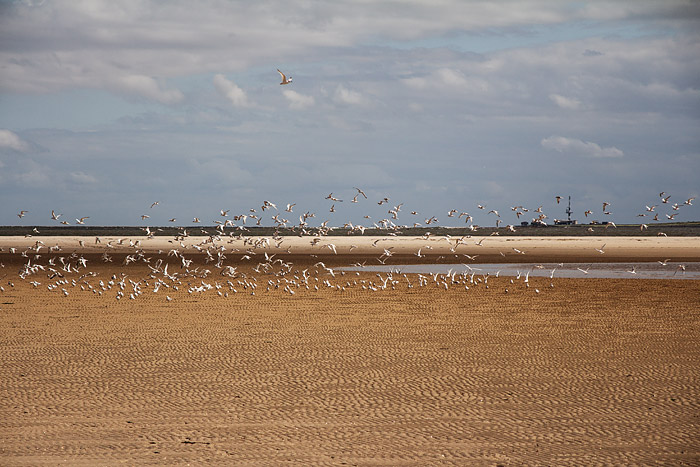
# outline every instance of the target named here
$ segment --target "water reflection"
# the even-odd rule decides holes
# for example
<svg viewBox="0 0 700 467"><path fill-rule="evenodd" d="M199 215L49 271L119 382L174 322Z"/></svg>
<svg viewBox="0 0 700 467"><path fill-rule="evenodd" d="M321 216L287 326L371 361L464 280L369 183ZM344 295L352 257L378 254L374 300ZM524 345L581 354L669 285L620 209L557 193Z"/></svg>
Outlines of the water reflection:
<svg viewBox="0 0 700 467"><path fill-rule="evenodd" d="M641 263L555 263L467 264L424 264L402 265L374 265L362 267L339 268L346 271L387 272L412 273L428 274L433 273L443 274L455 272L459 274L466 272L479 275L502 276L517 276L528 273L532 277L585 278L664 279L700 279L700 262L683 263L675 262L662 263L658 262L645 262Z"/></svg>

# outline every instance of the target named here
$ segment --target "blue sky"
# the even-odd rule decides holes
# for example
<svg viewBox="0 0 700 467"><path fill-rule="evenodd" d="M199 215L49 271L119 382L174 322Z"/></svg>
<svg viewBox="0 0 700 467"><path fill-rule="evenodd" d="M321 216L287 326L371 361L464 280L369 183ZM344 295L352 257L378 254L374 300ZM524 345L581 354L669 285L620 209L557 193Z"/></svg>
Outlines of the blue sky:
<svg viewBox="0 0 700 467"><path fill-rule="evenodd" d="M0 2L0 225L52 225L51 209L70 221L87 215L91 225L164 225L173 217L178 225L191 225L194 216L209 224L225 209L237 214L259 211L264 199L282 207L295 202L294 212L283 215L293 225L304 211L317 213L312 222L371 224L391 215L378 201L389 196L390 207L404 203L397 223L410 225L435 215L442 225L462 225L465 220L446 217L451 208L470 213L478 225L496 225L490 209L498 210L504 225L532 219L531 211L542 205L549 221L566 216L554 196L571 196L575 219L654 223L652 213L660 212L659 222L675 212L674 220L700 220L700 203L682 204L700 193L700 3L689 1L584 2L518 1L337 1L77 1L31 1ZM363 189L371 199L351 204L355 186ZM291 85L279 86L278 67L294 78ZM519 220L510 207L521 205L531 210ZM328 193L345 200L331 212ZM661 191L671 195L668 205L660 202ZM605 216L602 202L611 203Z"/></svg>

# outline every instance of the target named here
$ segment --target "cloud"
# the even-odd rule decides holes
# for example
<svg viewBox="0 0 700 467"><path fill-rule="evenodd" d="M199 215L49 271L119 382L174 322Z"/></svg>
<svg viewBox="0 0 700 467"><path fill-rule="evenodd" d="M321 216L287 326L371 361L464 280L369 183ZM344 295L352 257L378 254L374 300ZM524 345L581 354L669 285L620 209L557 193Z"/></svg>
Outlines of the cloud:
<svg viewBox="0 0 700 467"><path fill-rule="evenodd" d="M303 109L311 107L315 104L315 100L313 96L304 95L292 90L285 90L283 94L287 98L290 103L290 108L295 109Z"/></svg>
<svg viewBox="0 0 700 467"><path fill-rule="evenodd" d="M86 173L82 171L75 172L71 172L68 177L69 181L73 183L85 185L91 184L95 184L99 181L95 177Z"/></svg>
<svg viewBox="0 0 700 467"><path fill-rule="evenodd" d="M353 105L361 105L366 102L365 98L359 92L347 89L341 83L337 87L333 98L335 102L342 104Z"/></svg>
<svg viewBox="0 0 700 467"><path fill-rule="evenodd" d="M29 152L30 146L27 142L23 140L15 133L9 130L4 129L0 129L0 150L7 149L18 152Z"/></svg>
<svg viewBox="0 0 700 467"><path fill-rule="evenodd" d="M221 74L216 74L213 79L213 82L218 92L229 100L233 106L239 108L248 107L251 105L245 92L238 86L234 82L227 79Z"/></svg>
<svg viewBox="0 0 700 467"><path fill-rule="evenodd" d="M151 77L142 75L130 75L121 77L115 81L114 86L119 90L128 94L134 94L164 104L174 104L183 100L184 96L182 92L177 89L163 89L160 83L155 79Z"/></svg>
<svg viewBox="0 0 700 467"><path fill-rule="evenodd" d="M599 145L593 142L585 142L579 139L563 137L564 136L551 136L540 141L543 147L557 151L561 153L569 153L582 156L600 158L618 158L624 156L624 152L616 147L611 147L603 148Z"/></svg>
<svg viewBox="0 0 700 467"><path fill-rule="evenodd" d="M581 107L581 102L577 99L573 98L569 98L556 94L550 94L549 97L552 101L560 107L564 109L575 110Z"/></svg>
<svg viewBox="0 0 700 467"><path fill-rule="evenodd" d="M380 43L384 40L417 40L434 37L443 38L461 33L487 33L495 28L516 28L526 25L550 25L590 19L605 21L629 19L659 21L669 18L696 18L699 7L688 1L638 1L631 5L615 5L621 2L589 1L584 8L568 2L544 2L537 0L510 1L504 9L488 0L463 1L447 0L432 5L416 0L404 2L360 2L349 0L333 2L308 2L304 0L278 0L246 3L203 0L193 9L184 1L160 2L156 0L75 2L70 0L56 0L42 4L27 2L9 2L0 16L0 64L3 70L2 88L30 92L47 92L84 86L111 90L115 79L139 95L168 104L180 102L182 97L178 90L161 88L152 77L168 78L199 73L238 71L257 65L267 65L281 59L298 60L323 51L336 51L359 44Z"/></svg>

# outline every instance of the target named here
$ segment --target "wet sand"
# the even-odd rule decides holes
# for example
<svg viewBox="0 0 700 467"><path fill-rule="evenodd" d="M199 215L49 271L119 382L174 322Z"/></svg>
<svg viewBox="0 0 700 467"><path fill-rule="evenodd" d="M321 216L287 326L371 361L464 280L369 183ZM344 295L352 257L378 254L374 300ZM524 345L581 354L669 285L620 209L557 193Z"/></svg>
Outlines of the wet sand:
<svg viewBox="0 0 700 467"><path fill-rule="evenodd" d="M297 288L294 295L265 284L275 276L258 274L256 290L235 284L236 292L216 273L204 279L183 278L178 291L164 287L154 294L150 268L143 264L96 263L87 268L94 276L66 275L67 282L50 291L45 286L57 281L37 274L24 280L17 278L16 257L2 256L0 303L0 458L3 465L207 464L264 465L292 464L369 465L624 465L637 464L696 465L700 459L700 291L699 281L531 278L529 284L503 277L472 285L432 283L419 288L413 275L382 291L363 290L360 285L379 280L375 272L332 276L321 268L318 273L320 290ZM127 293L120 301L115 298L116 286L100 295L84 288L126 273ZM129 300L130 280L143 284L144 294ZM203 283L223 286L204 292L187 292ZM252 278L252 265L239 264L238 272ZM295 263L294 269L311 268L315 258Z"/></svg>

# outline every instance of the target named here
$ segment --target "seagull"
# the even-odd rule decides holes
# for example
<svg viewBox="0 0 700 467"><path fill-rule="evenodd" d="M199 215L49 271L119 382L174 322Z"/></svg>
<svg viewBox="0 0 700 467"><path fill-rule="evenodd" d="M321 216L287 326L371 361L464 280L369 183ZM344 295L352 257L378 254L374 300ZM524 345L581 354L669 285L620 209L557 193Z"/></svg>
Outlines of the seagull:
<svg viewBox="0 0 700 467"><path fill-rule="evenodd" d="M82 225L84 224L84 220L90 217L88 216L84 216L86 217L81 217L80 219L76 219L76 223Z"/></svg>
<svg viewBox="0 0 700 467"><path fill-rule="evenodd" d="M603 211L605 212L608 205L609 207L610 203L606 202L603 202Z"/></svg>
<svg viewBox="0 0 700 467"><path fill-rule="evenodd" d="M561 196L556 196L555 199L556 197L557 204L559 204L562 198Z"/></svg>
<svg viewBox="0 0 700 467"><path fill-rule="evenodd" d="M291 204L287 204L285 211L291 213L293 209L293 207L297 204L295 203Z"/></svg>
<svg viewBox="0 0 700 467"><path fill-rule="evenodd" d="M152 203L150 207L152 208L158 205L159 205L159 201L156 201Z"/></svg>
<svg viewBox="0 0 700 467"><path fill-rule="evenodd" d="M607 244L603 244L600 248L601 249L596 248L595 250L599 252L600 254L604 254L605 253L604 249L606 245Z"/></svg>
<svg viewBox="0 0 700 467"><path fill-rule="evenodd" d="M278 69L276 70L280 73L282 81L281 81L280 85L284 85L292 83L292 76L288 77L282 72Z"/></svg>
<svg viewBox="0 0 700 467"><path fill-rule="evenodd" d="M360 194L366 199L367 199L367 197L364 191L359 188L356 187L352 187L359 192L357 193Z"/></svg>
<svg viewBox="0 0 700 467"><path fill-rule="evenodd" d="M51 211L51 216L52 220L58 220L59 218L62 214L56 214L54 210Z"/></svg>
<svg viewBox="0 0 700 467"><path fill-rule="evenodd" d="M30 211L22 210L16 215L20 218L22 218Z"/></svg>

